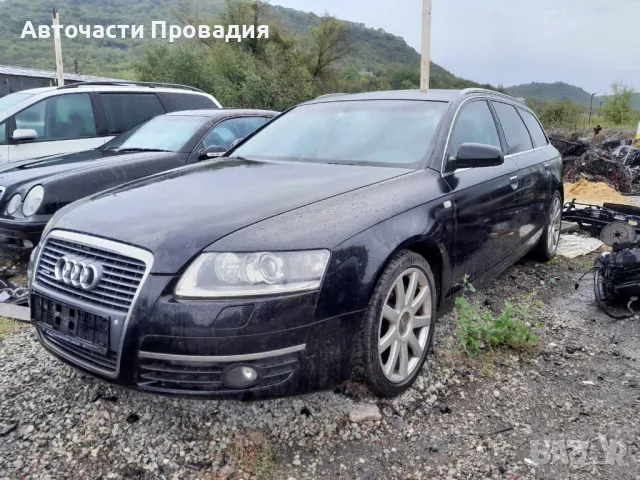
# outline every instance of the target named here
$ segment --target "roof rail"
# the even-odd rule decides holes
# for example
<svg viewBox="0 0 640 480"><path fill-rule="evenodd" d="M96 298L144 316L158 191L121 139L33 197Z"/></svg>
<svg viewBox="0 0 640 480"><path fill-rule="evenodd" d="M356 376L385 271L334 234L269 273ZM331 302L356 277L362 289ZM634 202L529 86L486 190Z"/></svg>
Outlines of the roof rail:
<svg viewBox="0 0 640 480"><path fill-rule="evenodd" d="M473 87L475 88L468 88L461 90L460 94L465 95L475 93L487 93L508 98L510 99L526 105L524 101L520 99L507 94L487 89L483 88L479 88Z"/></svg>
<svg viewBox="0 0 640 480"><path fill-rule="evenodd" d="M332 93L328 94L325 94L318 97L315 98L317 99L325 98L329 97L336 96L348 95L348 93Z"/></svg>
<svg viewBox="0 0 640 480"><path fill-rule="evenodd" d="M58 87L58 89L70 89L85 86L141 86L153 88L169 88L184 89L204 93L206 93L202 90L194 87L184 85L155 82L128 81L124 80L122 81L91 81L68 84Z"/></svg>

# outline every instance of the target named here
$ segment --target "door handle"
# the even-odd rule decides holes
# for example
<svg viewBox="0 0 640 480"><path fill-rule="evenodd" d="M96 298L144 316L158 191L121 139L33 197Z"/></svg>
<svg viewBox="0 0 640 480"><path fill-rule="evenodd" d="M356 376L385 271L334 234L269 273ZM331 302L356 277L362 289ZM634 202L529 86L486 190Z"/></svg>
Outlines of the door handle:
<svg viewBox="0 0 640 480"><path fill-rule="evenodd" d="M518 188L519 184L518 180L518 176L512 176L514 177L510 177L510 182L512 189L516 190Z"/></svg>

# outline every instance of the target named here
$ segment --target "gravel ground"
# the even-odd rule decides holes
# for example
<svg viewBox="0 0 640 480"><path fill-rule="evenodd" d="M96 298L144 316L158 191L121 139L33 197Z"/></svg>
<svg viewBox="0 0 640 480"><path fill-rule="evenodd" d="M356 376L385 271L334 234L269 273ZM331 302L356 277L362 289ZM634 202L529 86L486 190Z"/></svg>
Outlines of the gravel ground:
<svg viewBox="0 0 640 480"><path fill-rule="evenodd" d="M393 400L375 398L358 385L349 384L337 390L294 398L250 403L189 401L127 391L84 375L50 357L36 342L31 326L0 340L0 479L94 478L181 479L268 478L288 479L337 478L455 478L640 479L640 424L637 414L640 403L640 327L636 319L613 321L595 308L590 277L575 291L574 281L593 261L589 259L557 260L544 266L526 260L511 268L476 298L492 309L500 308L503 299L518 298L536 289L544 305L539 311L541 345L537 351L523 356L505 352L490 365L471 362L460 356L455 339L455 319L453 313L438 321L435 349L413 389Z"/></svg>

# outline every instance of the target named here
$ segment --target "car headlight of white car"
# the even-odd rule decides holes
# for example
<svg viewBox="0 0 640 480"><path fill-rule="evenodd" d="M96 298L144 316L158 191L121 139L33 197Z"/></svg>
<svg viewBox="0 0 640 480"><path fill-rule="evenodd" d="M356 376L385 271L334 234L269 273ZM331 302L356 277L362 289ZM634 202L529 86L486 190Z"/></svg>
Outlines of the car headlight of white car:
<svg viewBox="0 0 640 480"><path fill-rule="evenodd" d="M298 292L315 290L319 288L326 270L330 254L328 250L314 250L310 251L272 252L236 253L203 253L191 264L181 278L175 290L176 296L190 298L240 297Z"/></svg>

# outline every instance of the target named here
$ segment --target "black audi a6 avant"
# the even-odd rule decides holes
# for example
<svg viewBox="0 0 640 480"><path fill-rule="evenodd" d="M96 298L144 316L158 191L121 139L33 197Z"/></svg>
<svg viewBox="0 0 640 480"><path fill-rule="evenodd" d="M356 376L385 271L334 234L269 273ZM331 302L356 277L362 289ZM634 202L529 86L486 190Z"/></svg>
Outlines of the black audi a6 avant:
<svg viewBox="0 0 640 480"><path fill-rule="evenodd" d="M561 158L529 108L511 97L479 89L459 91L387 92L323 97L295 107L270 122L221 157L157 175L83 199L60 210L49 223L30 263L31 315L42 344L52 354L74 366L112 382L150 392L207 397L234 396L246 399L329 388L349 378L364 380L377 394L391 396L406 390L417 376L429 351L437 315L449 308L464 275L480 285L532 250L542 260L553 258L558 244L562 201Z"/></svg>
<svg viewBox="0 0 640 480"><path fill-rule="evenodd" d="M58 209L81 198L127 182L220 155L229 149L234 142L240 140L278 114L272 111L239 109L214 109L176 112L158 116L116 137L97 149L27 161L7 166L0 170L0 249L29 250L38 242L47 223Z"/></svg>

